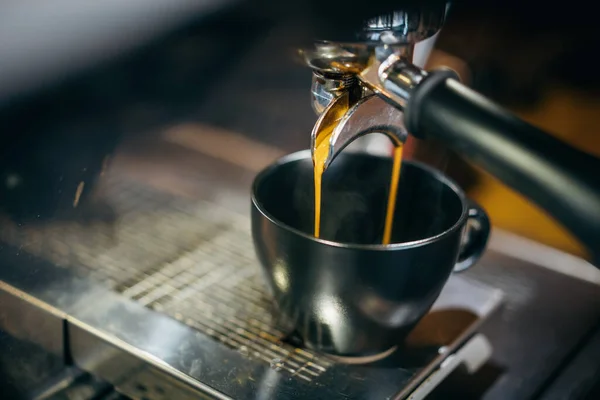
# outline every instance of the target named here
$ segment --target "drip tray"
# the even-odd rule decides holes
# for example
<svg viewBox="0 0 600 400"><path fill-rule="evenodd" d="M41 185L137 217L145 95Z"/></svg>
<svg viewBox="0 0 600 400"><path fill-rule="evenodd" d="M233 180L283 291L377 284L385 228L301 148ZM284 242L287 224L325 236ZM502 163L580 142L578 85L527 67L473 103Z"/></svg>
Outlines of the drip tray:
<svg viewBox="0 0 600 400"><path fill-rule="evenodd" d="M116 219L94 218L94 210L87 210L87 220L65 220L37 226L16 226L7 220L2 222L1 239L21 252L33 255L82 279L109 289L104 296L112 298L117 294L119 304L136 303L153 312L136 311L135 317L120 309L120 315L108 316L108 306L86 311L87 325L98 323L104 331L109 321L115 335L128 338L127 323L117 324L119 318L155 318L156 314L169 316L165 326L179 321L187 331L186 335L201 335L199 351L214 353L209 380L193 368L193 360L184 368L174 368L220 393L235 398L256 397L256 381L274 372L283 378L275 385L278 391L292 390L287 397L331 398L348 391L359 396L403 396L411 392L449 356L469 339L477 328L500 304L501 292L457 276L452 277L432 310L412 333L403 349L371 365L348 365L295 345L278 329L270 312L270 301L263 286L261 272L254 255L247 217L232 213L211 202L185 199L165 195L140 184L120 178L108 180L101 188L93 207L109 208ZM232 371L250 371L245 386L231 382ZM150 355L164 361L166 352L154 343ZM140 351L137 338L124 341ZM108 332L103 332L104 340L112 341ZM84 325L76 323L79 328L89 331Z"/></svg>

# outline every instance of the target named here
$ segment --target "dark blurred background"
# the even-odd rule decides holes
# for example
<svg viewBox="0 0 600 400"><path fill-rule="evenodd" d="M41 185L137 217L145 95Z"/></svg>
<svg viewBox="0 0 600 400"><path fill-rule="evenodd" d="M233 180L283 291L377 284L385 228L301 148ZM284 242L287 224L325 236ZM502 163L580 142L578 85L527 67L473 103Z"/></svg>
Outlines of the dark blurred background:
<svg viewBox="0 0 600 400"><path fill-rule="evenodd" d="M294 45L307 42L317 33L346 32L357 17L391 3L384 0L371 2L358 12L343 2L306 1L275 5L265 1L209 1L201 3L180 0L167 6L159 2L108 2L88 7L67 0L48 6L27 0L20 2L4 1L0 15L0 129L2 139L0 173L6 184L0 186L1 207L19 221L57 217L62 209L72 212L72 193L78 193L82 205L114 149L141 147L156 132L179 123L196 122L233 132L286 152L308 147L309 133L315 117L309 106L310 71L294 59ZM591 153L600 153L599 139L597 134L600 80L595 61L596 51L600 49L593 8L583 3L516 2L507 0L491 2L459 1L454 4L427 66L449 65L460 71L465 82L534 124ZM438 162L444 152L444 169L489 210L494 224L570 252L581 255L579 244L541 211L488 176L432 143L418 145L417 156ZM137 137L136 146L125 146Z"/></svg>
<svg viewBox="0 0 600 400"><path fill-rule="evenodd" d="M310 71L294 59L294 46L320 34L346 32L359 16L390 4L384 0L371 2L359 11L342 2L307 1L273 5L265 1L209 1L200 3L181 0L165 5L160 2L108 2L88 7L66 0L50 6L27 0L19 2L4 1L0 15L0 129L2 139L0 173L6 184L0 186L1 207L19 221L58 217L63 209L72 212L73 192L83 204L114 150L138 138L137 148L162 129L181 123L196 122L233 132L286 152L308 147L308 134L315 118L309 106ZM594 10L584 3L517 2L508 0L491 2L458 1L453 5L446 25L440 34L427 67L450 65L461 72L465 82L536 125L593 154L600 151L597 132L600 82L595 61L599 41ZM576 254L582 254L577 243L541 211L482 172L464 163L457 155L450 155L443 167L489 210L494 224ZM434 144L422 144L417 152L420 157L435 160L441 150Z"/></svg>

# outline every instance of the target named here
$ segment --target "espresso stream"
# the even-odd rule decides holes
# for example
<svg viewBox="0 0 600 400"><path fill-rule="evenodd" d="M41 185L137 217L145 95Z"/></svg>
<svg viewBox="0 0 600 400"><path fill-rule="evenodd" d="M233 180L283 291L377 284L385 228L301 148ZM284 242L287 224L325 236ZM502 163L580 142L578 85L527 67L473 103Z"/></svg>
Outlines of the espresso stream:
<svg viewBox="0 0 600 400"><path fill-rule="evenodd" d="M314 176L315 194L314 198L315 202L315 209L314 236L319 239L320 235L321 206L322 202L322 176L325 170L325 162L329 153L330 147L330 139L339 119L324 124L316 137L315 148L313 152ZM397 146L394 150L394 156L392 173L384 227L383 244L389 244L391 240L398 185L401 170L402 156L402 146Z"/></svg>

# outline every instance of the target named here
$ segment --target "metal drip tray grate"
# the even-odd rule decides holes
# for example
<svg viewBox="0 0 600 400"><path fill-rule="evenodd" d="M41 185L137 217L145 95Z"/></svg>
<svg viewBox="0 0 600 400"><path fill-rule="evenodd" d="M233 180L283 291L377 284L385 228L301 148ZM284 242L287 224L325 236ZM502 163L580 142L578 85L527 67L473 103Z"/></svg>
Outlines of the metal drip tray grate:
<svg viewBox="0 0 600 400"><path fill-rule="evenodd" d="M185 200L167 196L135 183L112 180L101 189L102 200L108 202L119 218L112 222L59 222L37 227L16 226L8 221L2 221L1 239L20 249L58 265L97 279L123 295L159 312L164 313L202 332L245 356L269 364L274 369L309 382L324 372L332 364L327 358L283 342L284 333L278 330L270 311L270 301L262 285L260 268L255 260L249 230L249 219L231 212L209 202Z"/></svg>

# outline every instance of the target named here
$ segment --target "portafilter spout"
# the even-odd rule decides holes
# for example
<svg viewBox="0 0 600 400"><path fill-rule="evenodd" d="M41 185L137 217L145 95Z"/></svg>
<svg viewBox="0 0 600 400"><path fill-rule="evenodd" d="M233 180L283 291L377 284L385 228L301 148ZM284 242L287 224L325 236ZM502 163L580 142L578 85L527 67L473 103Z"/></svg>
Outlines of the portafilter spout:
<svg viewBox="0 0 600 400"><path fill-rule="evenodd" d="M334 127L329 139L329 152L324 162L325 170L337 155L347 146L356 139L370 133L380 133L389 137L395 146L401 146L406 140L408 133L404 126L404 116L401 111L374 94L367 95L353 102L349 93L345 92L330 102L320 116L312 131L311 138L311 149L314 154L320 136L329 134L328 127Z"/></svg>
<svg viewBox="0 0 600 400"><path fill-rule="evenodd" d="M314 154L321 135L326 135L330 145L328 155L324 165L325 170L334 158L347 146L356 139L370 133L380 133L389 137L395 146L401 146L408 136L403 121L403 112L392 103L387 103L384 97L376 96L374 91L358 79L360 73L371 65L374 59L385 60L392 54L399 55L411 61L415 43L434 35L442 26L447 8L445 3L437 1L422 8L409 8L368 19L364 24L355 41L336 43L324 41L316 42L312 48L300 51L307 65L313 69L313 79L311 90L313 109L319 116L311 135L311 148Z"/></svg>

